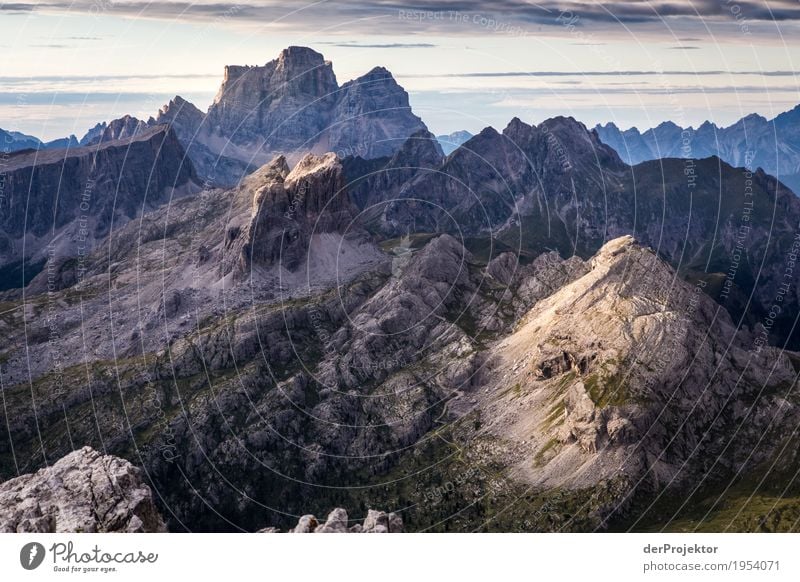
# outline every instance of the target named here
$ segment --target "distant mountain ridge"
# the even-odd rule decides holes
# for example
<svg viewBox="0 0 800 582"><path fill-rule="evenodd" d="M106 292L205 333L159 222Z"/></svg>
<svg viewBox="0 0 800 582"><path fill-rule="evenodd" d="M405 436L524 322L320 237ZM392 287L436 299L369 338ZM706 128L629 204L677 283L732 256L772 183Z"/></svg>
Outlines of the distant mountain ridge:
<svg viewBox="0 0 800 582"><path fill-rule="evenodd" d="M225 67L224 78L216 96L206 114L178 95L147 121L129 115L94 127L80 140L74 137L45 144L30 135L6 151L86 145L135 136L149 127L166 123L171 124L199 175L212 184L231 186L276 156L284 154L293 164L307 153L321 154L331 151L342 157L355 155L368 159L391 155L413 134L428 127L411 111L408 94L385 67L375 67L363 76L339 85L330 62L311 48L290 45L278 57L262 66L229 65ZM0 144L13 142L0 134Z"/></svg>
<svg viewBox="0 0 800 582"><path fill-rule="evenodd" d="M461 130L445 135L437 135L436 138L445 155L448 155L454 151L464 143L473 137L473 134L465 130Z"/></svg>
<svg viewBox="0 0 800 582"><path fill-rule="evenodd" d="M793 109L783 113L771 120L757 114L749 114L726 128L707 121L697 127L682 127L670 121L666 121L655 127L642 132L635 127L622 131L612 122L594 127L603 142L616 150L624 161L633 165L645 161L663 158L703 158L715 155L733 166L755 169L761 167L768 173L778 178L796 192L800 192L800 104Z"/></svg>
<svg viewBox="0 0 800 582"><path fill-rule="evenodd" d="M11 131L0 129L0 152L10 153L28 149L60 149L68 147L77 147L80 141L73 135L66 138L60 138L52 141L44 142L38 138L16 131Z"/></svg>

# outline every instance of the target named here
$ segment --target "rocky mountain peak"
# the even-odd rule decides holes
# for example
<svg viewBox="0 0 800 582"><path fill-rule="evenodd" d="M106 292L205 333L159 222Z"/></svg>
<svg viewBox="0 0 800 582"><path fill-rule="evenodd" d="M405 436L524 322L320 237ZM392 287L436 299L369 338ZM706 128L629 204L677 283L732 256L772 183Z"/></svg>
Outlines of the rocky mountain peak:
<svg viewBox="0 0 800 582"><path fill-rule="evenodd" d="M631 249L636 249L640 246L632 235L625 235L610 241L603 245L596 255L592 259L592 267L606 264L617 259L619 255Z"/></svg>
<svg viewBox="0 0 800 582"><path fill-rule="evenodd" d="M377 81L381 80L390 81L388 80L395 81L390 71L386 67L380 66L374 67L364 75L358 78L362 81Z"/></svg>
<svg viewBox="0 0 800 582"><path fill-rule="evenodd" d="M147 123L130 115L126 115L121 118L111 121L105 129L100 140L103 142L131 138L135 137L147 129L148 127Z"/></svg>
<svg viewBox="0 0 800 582"><path fill-rule="evenodd" d="M487 126L478 133L465 142L462 147L454 151L450 159L455 159L459 157L467 157L467 160L475 156L472 152L481 151L488 147L491 148L491 144L495 144L502 140L503 135L491 126Z"/></svg>
<svg viewBox="0 0 800 582"><path fill-rule="evenodd" d="M286 158L281 154L267 164L266 164L245 179L243 186L243 190L253 192L252 201L252 216L255 216L263 203L265 197L276 191L276 188L283 188L285 179L290 171Z"/></svg>
<svg viewBox="0 0 800 582"><path fill-rule="evenodd" d="M159 116L171 116L175 114L176 110L184 110L184 109L192 115L196 115L203 116L204 114L194 105L179 95L177 95L161 108L159 110Z"/></svg>
<svg viewBox="0 0 800 582"><path fill-rule="evenodd" d="M80 140L79 142L81 146L86 146L97 142L102 136L107 127L107 122L97 123L97 124L89 130L86 133Z"/></svg>
<svg viewBox="0 0 800 582"><path fill-rule="evenodd" d="M160 109L153 123L167 123L171 125L180 139L190 144L195 137L205 118L205 114L192 104L181 97L181 96L177 95Z"/></svg>
<svg viewBox="0 0 800 582"><path fill-rule="evenodd" d="M427 128L420 118L412 113L407 94L385 67L375 67L365 75L339 86L330 61L325 60L322 54L308 47L290 46L263 66L227 65L218 91L206 115L178 95L161 109L151 123L170 123L202 177L213 184L234 186L246 175L278 154L288 154L292 161L308 151L318 153L332 151L342 158L354 156L369 159L392 156L410 135ZM115 128L108 133L116 137L131 135L142 122L126 117L112 122Z"/></svg>
<svg viewBox="0 0 800 582"><path fill-rule="evenodd" d="M329 123L330 110L335 102L338 85L331 66L318 52L302 47L291 47L284 50L279 57L263 66L226 66L225 78L208 113L209 130L241 146L286 152L299 148L311 149Z"/></svg>
<svg viewBox="0 0 800 582"><path fill-rule="evenodd" d="M582 139L591 138L592 133L583 123L570 116L557 116L547 119L541 122L538 128L543 131L548 132L557 132L566 135L574 136Z"/></svg>
<svg viewBox="0 0 800 582"><path fill-rule="evenodd" d="M525 131L530 131L532 126L523 122L520 118L515 116L507 125L505 129L503 130L503 134L513 134Z"/></svg>
<svg viewBox="0 0 800 582"><path fill-rule="evenodd" d="M266 70L271 72L266 89L271 92L279 94L284 90L290 94L305 94L325 97L338 88L335 76L330 61L325 61L323 55L312 49L305 47L292 46L284 49L276 60L266 64Z"/></svg>
<svg viewBox="0 0 800 582"><path fill-rule="evenodd" d="M680 129L680 127L671 120L667 120L660 123L656 126L656 130L671 130Z"/></svg>
<svg viewBox="0 0 800 582"><path fill-rule="evenodd" d="M767 123L766 117L756 113L752 113L739 120L742 122L749 124L760 124Z"/></svg>
<svg viewBox="0 0 800 582"><path fill-rule="evenodd" d="M389 71L383 67L375 67L366 74L343 85L333 113L333 122L330 126L329 133L330 150L341 152L342 157L349 155L357 155L363 158L372 158L388 156L400 148L408 137L418 131L427 129L421 119L412 113L408 93L399 85Z"/></svg>
<svg viewBox="0 0 800 582"><path fill-rule="evenodd" d="M289 183L315 175L330 171L335 168L340 168L341 166L339 159L334 152L329 152L322 155L307 154L295 165L287 179L287 188Z"/></svg>

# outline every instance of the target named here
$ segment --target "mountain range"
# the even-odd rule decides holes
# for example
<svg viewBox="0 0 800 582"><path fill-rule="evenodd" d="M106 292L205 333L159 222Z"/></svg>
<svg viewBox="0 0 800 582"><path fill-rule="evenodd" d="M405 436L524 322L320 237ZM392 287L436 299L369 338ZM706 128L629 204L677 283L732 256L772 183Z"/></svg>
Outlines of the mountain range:
<svg viewBox="0 0 800 582"><path fill-rule="evenodd" d="M394 152L409 135L427 127L410 109L408 95L385 68L377 67L360 77L339 86L330 61L325 61L321 54L309 48L293 46L282 51L278 58L262 66L226 66L222 83L208 111L204 113L178 95L147 121L128 116L95 126L80 140L73 137L43 145L35 138L24 136L28 141L11 142L8 151L41 147L47 148L85 146L133 136L149 127L170 124L202 179L216 185L231 186L278 153L284 153L295 162L305 152L335 152L341 157L356 155L366 158L378 157Z"/></svg>
<svg viewBox="0 0 800 582"><path fill-rule="evenodd" d="M669 120L641 133L636 127L622 131L613 122L594 127L601 140L615 149L623 160L631 164L663 158L701 158L717 156L731 165L753 169L761 168L767 173L776 177L796 192L800 192L800 105L769 120L758 114L747 115L730 126L722 127L707 121L697 127L682 127Z"/></svg>
<svg viewBox="0 0 800 582"><path fill-rule="evenodd" d="M411 531L792 530L800 513L796 432L800 411L795 387L800 366L796 261L800 199L766 171L731 166L717 156L627 163L591 129L567 116L532 125L514 117L502 131L487 127L448 153L408 107L407 95L382 68L338 87L330 64L313 50L291 47L264 67L228 67L220 93L206 114L177 97L148 123L126 117L98 127L87 145L61 150L13 153L6 159L0 323L4 436L0 442L0 528L50 532L77 527L53 518L71 501L39 484L65 474L84 484L81 467L127 477L124 491L103 491L103 502L76 489L74 514L92 529L137 531L350 530L347 515L367 516L360 530L393 531L394 524ZM98 521L95 506L117 508ZM217 179L223 162L231 185Z"/></svg>

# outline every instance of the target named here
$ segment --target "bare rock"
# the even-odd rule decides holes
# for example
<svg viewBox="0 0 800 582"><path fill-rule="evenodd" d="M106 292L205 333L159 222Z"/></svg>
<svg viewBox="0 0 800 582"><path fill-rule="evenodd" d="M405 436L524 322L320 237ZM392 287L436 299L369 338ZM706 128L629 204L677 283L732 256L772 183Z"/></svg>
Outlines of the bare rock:
<svg viewBox="0 0 800 582"><path fill-rule="evenodd" d="M394 513L387 513L370 509L363 523L350 526L347 512L342 508L335 508L329 513L325 522L321 524L314 515L309 514L302 516L295 527L289 530L290 533L402 533L404 529L402 518ZM258 530L258 533L276 533L280 531L273 527L268 527Z"/></svg>
<svg viewBox="0 0 800 582"><path fill-rule="evenodd" d="M300 518L297 525L290 533L312 533L316 530L318 526L318 522L314 515L305 515Z"/></svg>
<svg viewBox="0 0 800 582"><path fill-rule="evenodd" d="M155 505L150 488L143 481L139 469L122 459L100 453L89 447L84 447L64 457L51 466L34 473L14 478L0 485L0 531L48 533L71 532L166 532L166 526Z"/></svg>
<svg viewBox="0 0 800 582"><path fill-rule="evenodd" d="M348 514L343 508L336 508L329 514L325 523L317 528L314 533L348 533Z"/></svg>

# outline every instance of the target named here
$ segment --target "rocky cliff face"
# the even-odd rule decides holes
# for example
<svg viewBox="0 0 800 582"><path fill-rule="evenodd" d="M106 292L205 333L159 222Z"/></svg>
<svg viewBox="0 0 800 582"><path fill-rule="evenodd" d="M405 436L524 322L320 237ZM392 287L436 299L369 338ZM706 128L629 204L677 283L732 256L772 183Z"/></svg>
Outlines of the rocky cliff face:
<svg viewBox="0 0 800 582"><path fill-rule="evenodd" d="M140 470L122 459L100 453L87 446L65 456L50 467L0 483L0 531L25 533L122 532L165 532L166 526L155 505L151 490L144 482Z"/></svg>
<svg viewBox="0 0 800 582"><path fill-rule="evenodd" d="M196 189L194 172L174 134L167 126L156 126L129 138L106 142L97 146L39 152L13 154L7 160L0 243L0 264L9 264L19 260L66 259L91 252L95 243L107 236L112 229L181 193Z"/></svg>
<svg viewBox="0 0 800 582"><path fill-rule="evenodd" d="M235 143L280 152L312 149L329 123L329 112L337 100L338 85L330 62L324 60L321 54L303 47L289 47L276 59L262 67L226 66L222 85L208 112L208 122L212 132Z"/></svg>
<svg viewBox="0 0 800 582"><path fill-rule="evenodd" d="M349 198L340 161L335 154L329 153L323 156L308 154L290 171L285 156L280 156L247 178L240 188L243 193L252 197L252 211L247 224L242 227L236 222L229 223L227 244L230 256L238 258L237 272L250 275L252 268L278 266L293 272L302 264L308 263L312 239L328 233L356 235L359 230L353 226L356 211Z"/></svg>
<svg viewBox="0 0 800 582"><path fill-rule="evenodd" d="M86 132L79 142L79 145L84 146L91 145L97 143L102 136L108 126L107 122L100 122Z"/></svg>
<svg viewBox="0 0 800 582"><path fill-rule="evenodd" d="M444 159L442 152L431 132L422 130L410 136L392 156L367 160L357 155L346 157L343 161L349 194L354 203L365 212L363 220L367 222L380 215L385 204L400 196L404 186L425 172L438 170Z"/></svg>
<svg viewBox="0 0 800 582"><path fill-rule="evenodd" d="M763 168L766 173L776 176L796 192L800 189L800 105L792 110L785 112L770 120L755 114L747 115L729 127L720 127L710 122L705 122L698 127L683 128L671 122L665 122L654 128L641 132L635 127L622 131L613 123L595 126L603 142L614 148L626 162L633 164L667 157L688 158L702 158L716 156L736 167Z"/></svg>
<svg viewBox="0 0 800 582"><path fill-rule="evenodd" d="M407 92L394 80L389 70L377 66L365 75L345 84L338 90L337 101L330 115L327 133L328 148L341 156L355 155L367 159L390 156L397 151L409 137L427 129L421 119L412 113Z"/></svg>

